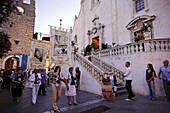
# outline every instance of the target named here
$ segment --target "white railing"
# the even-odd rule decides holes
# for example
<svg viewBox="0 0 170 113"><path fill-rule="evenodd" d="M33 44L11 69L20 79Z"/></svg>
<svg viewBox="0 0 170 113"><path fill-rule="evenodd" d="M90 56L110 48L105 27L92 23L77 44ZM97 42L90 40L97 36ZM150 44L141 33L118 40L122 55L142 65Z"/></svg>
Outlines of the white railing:
<svg viewBox="0 0 170 113"><path fill-rule="evenodd" d="M87 69L87 71L91 76L92 74L92 78L93 76L101 85L102 83L103 78L105 78L105 72L98 67L96 66L90 61L77 52L74 54L74 60L76 60L86 71Z"/></svg>
<svg viewBox="0 0 170 113"><path fill-rule="evenodd" d="M110 64L106 62L105 62L98 57L92 55L91 61L96 65L102 68L103 69L107 72L113 73L120 81L124 82L124 79L123 72L117 69Z"/></svg>
<svg viewBox="0 0 170 113"><path fill-rule="evenodd" d="M150 40L144 40L137 42L131 43L124 45L114 47L110 49L103 50L96 52L92 52L93 57L94 56L101 57L109 57L121 55L125 55L137 53L148 52L158 52L162 51L162 52L166 51L170 51L170 39L154 39Z"/></svg>

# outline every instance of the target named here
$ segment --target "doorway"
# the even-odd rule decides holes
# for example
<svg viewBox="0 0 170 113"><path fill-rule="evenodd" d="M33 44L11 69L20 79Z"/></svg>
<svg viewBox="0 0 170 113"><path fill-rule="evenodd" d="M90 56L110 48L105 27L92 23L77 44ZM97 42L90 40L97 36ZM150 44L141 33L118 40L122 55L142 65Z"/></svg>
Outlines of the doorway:
<svg viewBox="0 0 170 113"><path fill-rule="evenodd" d="M92 38L92 42L94 42L96 46L95 50L98 49L99 49L99 36L98 36L94 38Z"/></svg>

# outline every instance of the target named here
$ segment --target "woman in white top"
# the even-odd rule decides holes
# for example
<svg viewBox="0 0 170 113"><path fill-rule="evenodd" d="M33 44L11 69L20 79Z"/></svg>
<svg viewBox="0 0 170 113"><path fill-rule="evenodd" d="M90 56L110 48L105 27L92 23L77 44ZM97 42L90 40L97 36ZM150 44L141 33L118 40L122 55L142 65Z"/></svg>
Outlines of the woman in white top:
<svg viewBox="0 0 170 113"><path fill-rule="evenodd" d="M38 70L35 69L33 73L34 74L31 74L30 78L29 76L29 81L34 82L33 88L32 91L32 103L33 105L36 104L37 97L40 85L41 85L41 76L39 72L38 74Z"/></svg>
<svg viewBox="0 0 170 113"><path fill-rule="evenodd" d="M73 105L77 105L76 98L76 86L75 88L76 81L75 77L73 75L73 67L70 67L69 70L69 72L66 78L67 80L66 79L66 84L67 88L65 94L68 98L69 103L67 104L72 105L71 102L70 96L73 96L73 102L74 100Z"/></svg>

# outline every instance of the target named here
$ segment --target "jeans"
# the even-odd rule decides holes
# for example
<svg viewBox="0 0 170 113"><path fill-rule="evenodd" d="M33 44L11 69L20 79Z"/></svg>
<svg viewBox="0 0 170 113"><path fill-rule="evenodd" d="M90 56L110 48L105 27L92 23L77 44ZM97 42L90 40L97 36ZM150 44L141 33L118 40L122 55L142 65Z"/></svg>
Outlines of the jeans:
<svg viewBox="0 0 170 113"><path fill-rule="evenodd" d="M163 84L166 96L167 99L170 99L170 93L169 89L170 85L170 81L164 80L163 78Z"/></svg>
<svg viewBox="0 0 170 113"><path fill-rule="evenodd" d="M149 81L151 82L146 82L148 83L149 91L149 98L151 99L155 99L155 91L154 84L154 80Z"/></svg>
<svg viewBox="0 0 170 113"><path fill-rule="evenodd" d="M126 80L126 88L128 92L128 99L131 99L136 96L134 94L132 91L131 84L132 80Z"/></svg>

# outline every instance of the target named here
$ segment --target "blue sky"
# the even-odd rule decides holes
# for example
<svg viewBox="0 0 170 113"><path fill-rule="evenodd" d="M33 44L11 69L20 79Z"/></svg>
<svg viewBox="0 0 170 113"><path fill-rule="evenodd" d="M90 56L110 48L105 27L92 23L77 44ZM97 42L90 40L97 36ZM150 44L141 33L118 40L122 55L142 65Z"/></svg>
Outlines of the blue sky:
<svg viewBox="0 0 170 113"><path fill-rule="evenodd" d="M49 33L50 29L48 25L56 26L60 26L60 22L59 19L62 19L62 27L65 28L70 29L68 28L73 27L75 15L77 15L79 14L80 6L80 1L82 0L35 0L36 2L36 13L35 28L34 32L38 32Z"/></svg>

